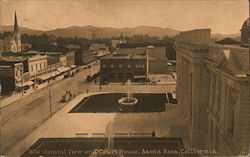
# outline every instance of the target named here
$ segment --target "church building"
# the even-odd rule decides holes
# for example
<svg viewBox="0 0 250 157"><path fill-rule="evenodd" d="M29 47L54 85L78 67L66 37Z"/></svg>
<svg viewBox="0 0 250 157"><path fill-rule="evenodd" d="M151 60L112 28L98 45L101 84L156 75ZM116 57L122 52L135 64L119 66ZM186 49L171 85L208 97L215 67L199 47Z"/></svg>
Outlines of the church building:
<svg viewBox="0 0 250 157"><path fill-rule="evenodd" d="M14 27L14 32L10 33L6 36L4 40L4 44L3 51L9 51L14 52L16 53L21 52L21 35L19 31L17 20L16 12L15 11Z"/></svg>

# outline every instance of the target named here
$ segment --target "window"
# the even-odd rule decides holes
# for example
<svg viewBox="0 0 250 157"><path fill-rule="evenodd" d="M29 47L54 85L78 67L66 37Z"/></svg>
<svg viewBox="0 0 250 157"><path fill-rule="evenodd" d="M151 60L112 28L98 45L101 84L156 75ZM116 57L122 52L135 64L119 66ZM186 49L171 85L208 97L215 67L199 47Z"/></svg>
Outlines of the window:
<svg viewBox="0 0 250 157"><path fill-rule="evenodd" d="M130 68L132 67L131 64L128 64L127 67Z"/></svg>
<svg viewBox="0 0 250 157"><path fill-rule="evenodd" d="M127 73L127 77L130 78L132 77L132 73Z"/></svg>
<svg viewBox="0 0 250 157"><path fill-rule="evenodd" d="M121 68L124 66L121 64L120 63L118 67Z"/></svg>
<svg viewBox="0 0 250 157"><path fill-rule="evenodd" d="M137 67L135 68L143 69L141 68L145 68L145 65L141 64L139 64L135 66Z"/></svg>
<svg viewBox="0 0 250 157"><path fill-rule="evenodd" d="M40 63L40 71L42 68L42 63Z"/></svg>
<svg viewBox="0 0 250 157"><path fill-rule="evenodd" d="M118 78L123 78L124 76L124 74L122 73L118 73Z"/></svg>
<svg viewBox="0 0 250 157"><path fill-rule="evenodd" d="M111 78L115 78L115 73L110 73L109 76Z"/></svg>
<svg viewBox="0 0 250 157"><path fill-rule="evenodd" d="M31 65L31 72L33 72L33 65Z"/></svg>
<svg viewBox="0 0 250 157"><path fill-rule="evenodd" d="M114 65L112 64L110 64L110 68L114 68Z"/></svg>
<svg viewBox="0 0 250 157"><path fill-rule="evenodd" d="M46 68L46 63L44 61L44 68Z"/></svg>
<svg viewBox="0 0 250 157"><path fill-rule="evenodd" d="M36 72L38 69L38 67L36 63Z"/></svg>

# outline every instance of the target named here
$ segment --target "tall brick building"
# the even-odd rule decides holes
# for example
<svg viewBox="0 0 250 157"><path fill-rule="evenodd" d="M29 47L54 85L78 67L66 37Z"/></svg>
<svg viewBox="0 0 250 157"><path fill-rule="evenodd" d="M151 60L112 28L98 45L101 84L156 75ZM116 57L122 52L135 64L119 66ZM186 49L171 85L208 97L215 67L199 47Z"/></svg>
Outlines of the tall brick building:
<svg viewBox="0 0 250 157"><path fill-rule="evenodd" d="M100 71L101 79L104 82L125 82L129 79L132 81L145 81L147 76L147 65L146 56L136 55L109 55L111 56L106 56L102 58L101 57L100 63L101 67Z"/></svg>

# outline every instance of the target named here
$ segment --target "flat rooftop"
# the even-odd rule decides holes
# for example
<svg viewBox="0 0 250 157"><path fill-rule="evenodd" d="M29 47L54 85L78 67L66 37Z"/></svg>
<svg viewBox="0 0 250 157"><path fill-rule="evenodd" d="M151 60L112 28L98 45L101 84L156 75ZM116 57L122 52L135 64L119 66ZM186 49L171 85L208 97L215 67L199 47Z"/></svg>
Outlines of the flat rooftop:
<svg viewBox="0 0 250 157"><path fill-rule="evenodd" d="M7 62L21 62L27 59L25 58L27 57L17 56L3 56L1 57L0 55L0 61Z"/></svg>
<svg viewBox="0 0 250 157"><path fill-rule="evenodd" d="M109 55L102 58L100 59L102 60L105 59L103 60L108 59L146 59L146 55L126 55L116 54L114 55Z"/></svg>

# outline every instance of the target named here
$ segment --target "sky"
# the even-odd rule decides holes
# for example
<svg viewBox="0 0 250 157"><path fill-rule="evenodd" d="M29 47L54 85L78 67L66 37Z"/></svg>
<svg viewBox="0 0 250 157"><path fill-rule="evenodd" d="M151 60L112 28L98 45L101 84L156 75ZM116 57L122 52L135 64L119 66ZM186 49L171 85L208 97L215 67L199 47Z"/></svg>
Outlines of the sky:
<svg viewBox="0 0 250 157"><path fill-rule="evenodd" d="M91 25L101 27L114 27L118 28L127 27L133 27L142 25L157 26L164 28L170 28L183 31L188 30L202 28L211 28L213 33L220 33L227 34L238 33L243 23L249 16L249 4L248 0L0 0L0 25L13 25L15 10L17 13L19 27L20 26L41 30L50 30L58 28L63 28L75 25L76 26L80 26Z"/></svg>

